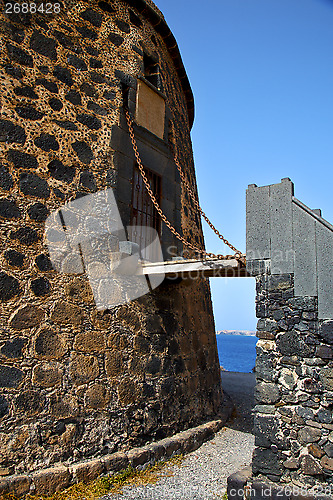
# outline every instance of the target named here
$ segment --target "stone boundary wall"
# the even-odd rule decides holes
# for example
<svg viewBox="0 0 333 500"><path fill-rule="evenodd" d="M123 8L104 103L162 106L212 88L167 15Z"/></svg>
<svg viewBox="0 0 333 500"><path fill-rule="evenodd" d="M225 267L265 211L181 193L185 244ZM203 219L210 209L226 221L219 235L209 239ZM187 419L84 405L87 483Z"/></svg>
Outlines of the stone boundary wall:
<svg viewBox="0 0 333 500"><path fill-rule="evenodd" d="M6 494L12 494L19 496L28 494L43 495L49 495L80 482L88 483L103 475L116 473L130 466L141 470L160 461L166 460L176 455L186 454L197 449L206 441L212 438L223 426L230 412L226 413L224 420L215 420L164 439L141 448L134 448L125 453L119 452L103 456L99 459L90 460L70 465L58 464L50 468L27 475L8 476L0 481L0 498Z"/></svg>
<svg viewBox="0 0 333 500"><path fill-rule="evenodd" d="M241 479L248 488L256 484L256 493L246 493L245 498L280 498L278 493L283 485L290 494L281 494L282 499L303 498L326 498L310 494L314 487L320 493L330 492L327 498L333 498L333 349L332 278L331 267L333 260L333 227L321 217L320 211L313 211L294 198L294 187L290 179L282 179L281 183L263 187L249 186L247 194L247 271L256 278L256 312L258 319L257 332L258 340L257 347L254 422L255 447L251 471ZM295 492L302 487L309 494L298 497ZM243 495L233 496L230 491L229 497L238 500L243 499ZM258 490L267 484L266 495ZM236 478L229 483L235 484Z"/></svg>

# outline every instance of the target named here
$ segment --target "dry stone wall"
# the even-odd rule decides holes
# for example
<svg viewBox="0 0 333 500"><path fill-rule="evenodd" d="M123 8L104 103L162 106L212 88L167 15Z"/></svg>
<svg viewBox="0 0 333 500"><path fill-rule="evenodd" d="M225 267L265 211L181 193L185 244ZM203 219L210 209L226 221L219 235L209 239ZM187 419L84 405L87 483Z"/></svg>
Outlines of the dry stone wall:
<svg viewBox="0 0 333 500"><path fill-rule="evenodd" d="M218 359L209 287L204 279L188 284L165 282L155 291L129 304L97 312L87 277L61 274L53 270L44 239L44 223L49 214L71 200L108 187L114 188L119 196L119 178L130 178L119 158L118 144L111 141L111 132L116 126L124 131L123 98L124 83L129 87L130 106L135 106L136 79L143 74L143 52L159 59L168 112L173 125L173 137L189 180L195 188L195 178L189 132L191 123L189 90L184 89L182 69L173 62L179 53L176 45L169 51L174 39L157 11L150 10L144 2L65 1L58 14L0 14L2 50L0 54L1 102L0 136L1 146L0 186L1 264L0 281L1 321L0 332L0 418L1 476L36 471L59 462L68 464L141 445L196 425L218 414L222 400ZM203 242L201 227L184 193L180 192L179 221L183 234L193 242ZM172 153L165 137L163 148Z"/></svg>

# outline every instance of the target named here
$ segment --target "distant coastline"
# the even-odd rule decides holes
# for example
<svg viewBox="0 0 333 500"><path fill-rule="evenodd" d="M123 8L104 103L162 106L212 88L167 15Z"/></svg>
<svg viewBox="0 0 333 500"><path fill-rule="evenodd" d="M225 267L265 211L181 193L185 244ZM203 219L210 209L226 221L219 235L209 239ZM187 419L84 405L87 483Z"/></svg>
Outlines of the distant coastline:
<svg viewBox="0 0 333 500"><path fill-rule="evenodd" d="M256 336L256 331L240 330L221 330L216 332L216 335L226 335L251 336Z"/></svg>

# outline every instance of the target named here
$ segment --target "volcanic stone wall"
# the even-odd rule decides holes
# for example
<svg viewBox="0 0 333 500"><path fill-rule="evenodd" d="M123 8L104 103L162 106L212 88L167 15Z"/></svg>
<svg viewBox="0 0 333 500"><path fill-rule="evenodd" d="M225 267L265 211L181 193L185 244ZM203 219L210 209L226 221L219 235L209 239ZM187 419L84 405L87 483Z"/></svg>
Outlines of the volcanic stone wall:
<svg viewBox="0 0 333 500"><path fill-rule="evenodd" d="M58 14L0 14L2 38L0 57L1 98L0 215L1 232L0 275L0 440L1 456L0 471L2 475L29 472L60 462L70 463L143 444L197 424L217 414L222 401L219 368L209 287L204 279L188 284L165 282L155 291L129 304L98 313L87 277L61 274L53 270L44 240L44 222L51 212L77 197L109 187L118 191L120 178L131 180L130 174L124 172L116 142L111 142L111 133L118 126L124 135L124 87L128 90L129 106L134 114L137 77L144 76L143 53L158 58L168 114L173 126L173 139L189 180L195 190L195 178L190 138L189 99L183 84L185 72L174 64L177 45L169 52L173 37L159 14L140 2L119 1L112 2L63 1ZM180 191L182 202L172 208L171 217L178 208L180 229L190 241L203 244L201 226L185 193ZM172 159L167 120L163 149ZM126 155L134 161L133 152L128 150ZM159 28L154 29L151 18Z"/></svg>
<svg viewBox="0 0 333 500"><path fill-rule="evenodd" d="M332 498L333 490L333 349L333 324L332 315L333 309L331 264L333 260L333 227L321 217L321 210L311 210L294 197L294 187L290 179L282 179L282 183L261 187L250 185L247 194L247 270L256 277L257 287L256 310L258 319L257 334L256 386L255 395L256 401L254 421L255 447L252 465L253 478L246 484L254 488L253 498ZM245 493L240 495L230 493L229 497L239 500L247 497ZM287 484L292 486L283 493L282 489ZM315 491L328 495L317 497ZM268 487L270 482L275 483L275 488ZM247 483L245 478L240 489Z"/></svg>

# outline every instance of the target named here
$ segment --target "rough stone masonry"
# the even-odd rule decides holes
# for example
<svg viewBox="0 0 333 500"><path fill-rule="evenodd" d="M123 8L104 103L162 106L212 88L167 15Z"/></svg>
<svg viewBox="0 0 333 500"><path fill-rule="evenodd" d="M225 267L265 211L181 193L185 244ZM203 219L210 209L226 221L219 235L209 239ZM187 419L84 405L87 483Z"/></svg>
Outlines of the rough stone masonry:
<svg viewBox="0 0 333 500"><path fill-rule="evenodd" d="M262 187L250 185L247 192L247 269L256 279L256 313L258 318L257 333L259 339L257 345L256 378L254 420L255 448L251 470L229 477L229 498L240 500L247 498L246 487L253 490L253 498L313 499L333 497L333 318L333 280L332 273L333 251L333 226L322 218L320 210L311 210L294 196L294 185L287 177L281 183Z"/></svg>
<svg viewBox="0 0 333 500"><path fill-rule="evenodd" d="M61 464L66 465L144 445L214 418L222 406L222 393L209 285L203 278L186 285L180 282L166 281L155 291L131 303L100 312L96 308L86 275L60 274L53 269L44 240L44 223L49 214L67 202L105 188L114 188L124 226L130 224L135 161L124 116L125 106L136 120L138 83L152 92L165 111L163 137L135 123L135 131L145 167L160 177L162 208L174 226L192 243L203 245L201 225L192 203L182 189L173 158L173 146L177 147L188 180L196 192L190 133L193 117L193 97L175 40L162 15L152 2L140 0L80 1L60 1L60 12L29 13L1 10L1 18L0 219L1 230L0 315L0 475L13 478ZM166 227L160 229L165 259L184 251Z"/></svg>

